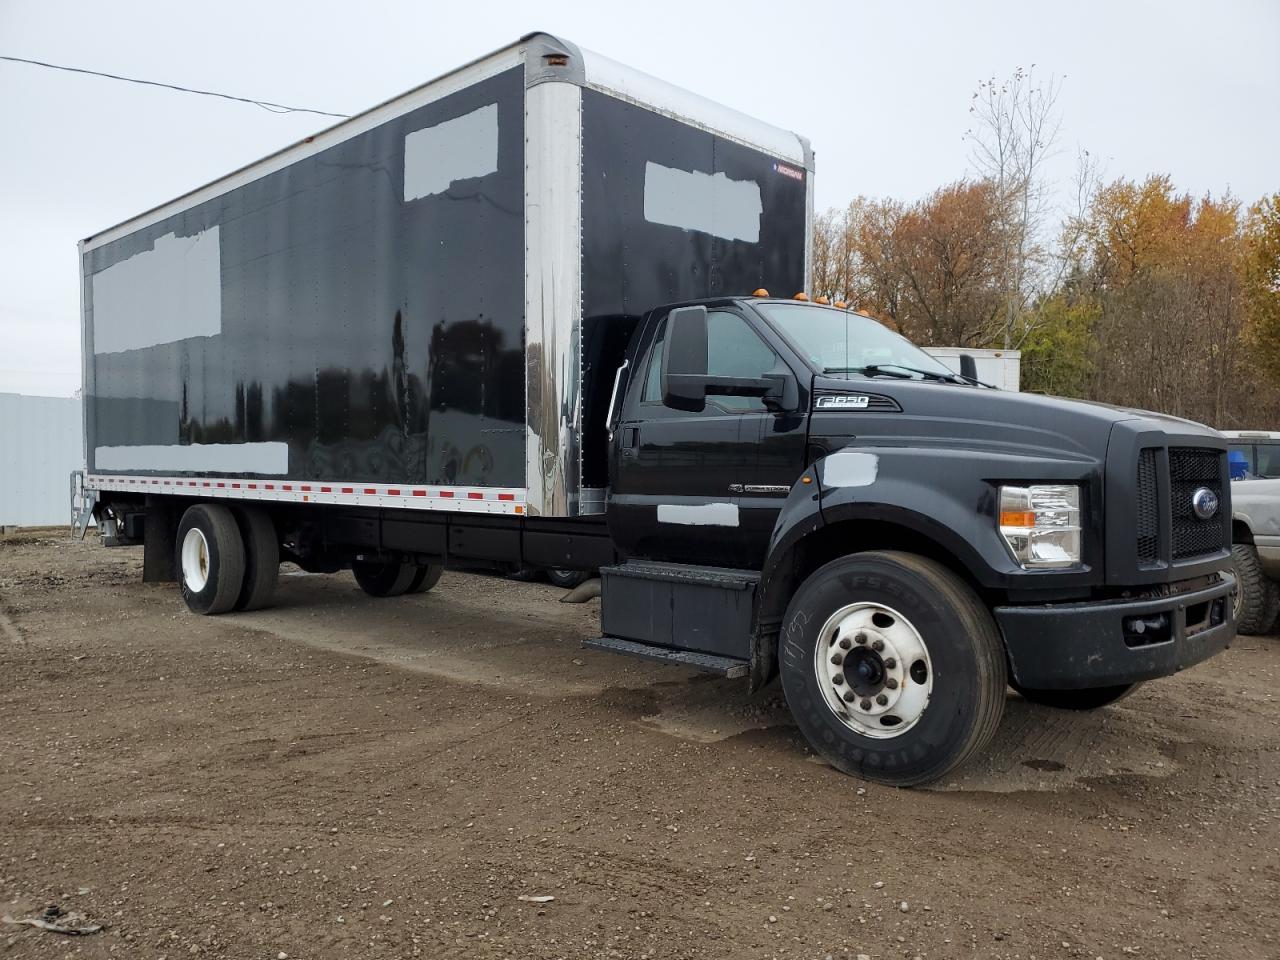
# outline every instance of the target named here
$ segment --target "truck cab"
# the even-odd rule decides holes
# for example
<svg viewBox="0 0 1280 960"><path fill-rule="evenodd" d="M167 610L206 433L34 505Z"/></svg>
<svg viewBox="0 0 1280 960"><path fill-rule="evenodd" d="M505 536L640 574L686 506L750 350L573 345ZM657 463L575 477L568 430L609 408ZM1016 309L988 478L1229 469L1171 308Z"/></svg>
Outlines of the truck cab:
<svg viewBox="0 0 1280 960"><path fill-rule="evenodd" d="M812 743L838 768L900 784L933 779L985 742L999 717L1008 683L1030 700L1083 710L1113 702L1144 681L1174 673L1223 649L1234 636L1226 441L1211 428L1158 414L992 389L953 373L887 327L849 309L760 295L705 300L655 309L636 327L611 405L607 526L624 562L603 570L602 647L677 656L766 682L778 672L798 722Z"/></svg>

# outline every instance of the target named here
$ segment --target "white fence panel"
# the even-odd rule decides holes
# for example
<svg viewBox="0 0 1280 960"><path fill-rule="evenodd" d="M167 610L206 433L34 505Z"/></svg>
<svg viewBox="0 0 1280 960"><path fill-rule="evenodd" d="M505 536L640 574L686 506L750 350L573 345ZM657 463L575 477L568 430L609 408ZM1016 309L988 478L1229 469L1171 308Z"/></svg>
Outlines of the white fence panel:
<svg viewBox="0 0 1280 960"><path fill-rule="evenodd" d="M0 525L35 526L69 524L69 473L84 466L82 406L80 399L30 396L0 392Z"/></svg>

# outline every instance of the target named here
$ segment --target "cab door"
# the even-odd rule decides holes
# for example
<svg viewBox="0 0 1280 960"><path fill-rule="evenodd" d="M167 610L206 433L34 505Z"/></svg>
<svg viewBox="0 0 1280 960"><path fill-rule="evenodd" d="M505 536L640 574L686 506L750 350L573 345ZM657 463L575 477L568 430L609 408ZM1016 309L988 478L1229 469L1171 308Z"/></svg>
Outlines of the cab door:
<svg viewBox="0 0 1280 960"><path fill-rule="evenodd" d="M803 468L804 445L803 416L797 436L778 431L778 418L760 398L709 395L701 412L680 411L663 405L661 386L665 318L656 318L638 352L637 377L631 385L614 436L608 521L613 538L628 555L729 567L758 568L784 494L777 493L784 482L788 488ZM777 368L779 356L743 314L729 307L708 310L708 375L757 378Z"/></svg>

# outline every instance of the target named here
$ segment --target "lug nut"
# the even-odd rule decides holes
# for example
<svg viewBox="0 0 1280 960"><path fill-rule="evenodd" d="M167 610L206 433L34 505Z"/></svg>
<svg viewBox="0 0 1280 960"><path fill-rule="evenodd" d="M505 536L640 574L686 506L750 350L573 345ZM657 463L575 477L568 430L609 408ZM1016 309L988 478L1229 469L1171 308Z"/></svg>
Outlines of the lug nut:
<svg viewBox="0 0 1280 960"><path fill-rule="evenodd" d="M854 638L856 643L861 644L865 644L867 641L867 635L862 632L858 632Z"/></svg>
<svg viewBox="0 0 1280 960"><path fill-rule="evenodd" d="M849 650L852 645L851 641L847 638L842 638L839 642L839 647L845 650Z"/></svg>
<svg viewBox="0 0 1280 960"><path fill-rule="evenodd" d="M891 689L897 689L899 685L897 679L891 677L886 679L885 684L887 688Z"/></svg>
<svg viewBox="0 0 1280 960"><path fill-rule="evenodd" d="M844 658L841 653L837 652L831 658L831 664L838 665L842 664Z"/></svg>
<svg viewBox="0 0 1280 960"><path fill-rule="evenodd" d="M846 691L843 695L843 701L851 703L857 699L857 695L852 691Z"/></svg>
<svg viewBox="0 0 1280 960"><path fill-rule="evenodd" d="M880 705L886 705L888 700L887 696L883 693L876 696L876 702Z"/></svg>
<svg viewBox="0 0 1280 960"><path fill-rule="evenodd" d="M897 667L897 663L896 658L891 657L885 659L884 664L885 668L889 669L893 669Z"/></svg>
<svg viewBox="0 0 1280 960"><path fill-rule="evenodd" d="M864 699L858 705L864 710L870 710L872 706L870 700Z"/></svg>
<svg viewBox="0 0 1280 960"><path fill-rule="evenodd" d="M884 650L884 644L882 640L878 639L871 644L873 649L878 652Z"/></svg>
<svg viewBox="0 0 1280 960"><path fill-rule="evenodd" d="M838 673L833 676L832 679L833 684L837 686L842 685L844 681L844 675Z"/></svg>

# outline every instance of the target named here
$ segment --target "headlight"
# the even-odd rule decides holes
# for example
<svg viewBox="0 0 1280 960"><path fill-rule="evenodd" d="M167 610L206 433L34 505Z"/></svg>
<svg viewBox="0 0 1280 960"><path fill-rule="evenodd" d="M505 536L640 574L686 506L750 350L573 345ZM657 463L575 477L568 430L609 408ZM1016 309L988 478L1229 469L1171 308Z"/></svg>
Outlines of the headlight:
<svg viewBox="0 0 1280 960"><path fill-rule="evenodd" d="M1045 484L1026 486L1001 486L1000 494L999 529L1014 558L1024 568L1060 568L1077 564L1081 561L1080 487L1067 484Z"/></svg>

